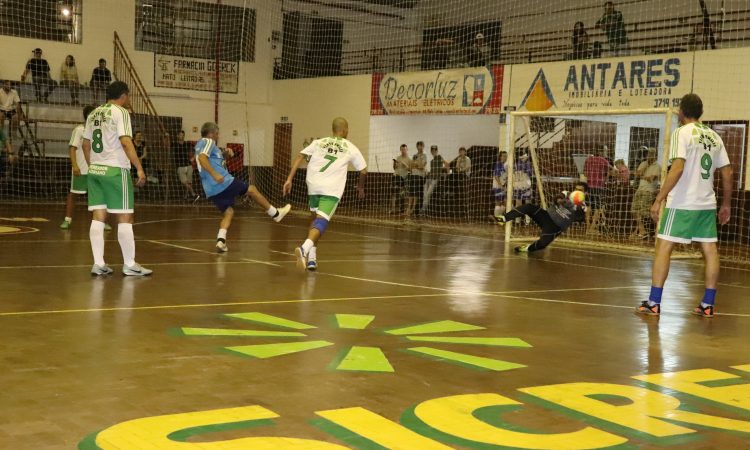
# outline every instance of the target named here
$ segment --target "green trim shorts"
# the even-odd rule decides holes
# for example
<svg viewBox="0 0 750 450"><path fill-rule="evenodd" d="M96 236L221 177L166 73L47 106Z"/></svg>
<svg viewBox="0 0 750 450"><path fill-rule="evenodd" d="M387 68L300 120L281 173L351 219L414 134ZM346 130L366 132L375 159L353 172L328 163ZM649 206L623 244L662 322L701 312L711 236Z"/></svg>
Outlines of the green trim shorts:
<svg viewBox="0 0 750 450"><path fill-rule="evenodd" d="M88 190L88 178L85 174L77 176L71 173L71 177L70 192L74 194L86 194Z"/></svg>
<svg viewBox="0 0 750 450"><path fill-rule="evenodd" d="M659 228L658 238L677 243L688 244L692 242L717 242L718 238L715 209L703 210L692 210L674 209L666 208L663 213Z"/></svg>
<svg viewBox="0 0 750 450"><path fill-rule="evenodd" d="M99 165L93 165L89 167L88 178L88 211L106 209L108 213L123 214L129 214L134 212L133 206L134 202L133 183L130 170L118 167L105 166Z"/></svg>
<svg viewBox="0 0 750 450"><path fill-rule="evenodd" d="M314 212L329 221L334 214L340 200L339 198L333 196L321 195L309 195L308 198L310 211Z"/></svg>

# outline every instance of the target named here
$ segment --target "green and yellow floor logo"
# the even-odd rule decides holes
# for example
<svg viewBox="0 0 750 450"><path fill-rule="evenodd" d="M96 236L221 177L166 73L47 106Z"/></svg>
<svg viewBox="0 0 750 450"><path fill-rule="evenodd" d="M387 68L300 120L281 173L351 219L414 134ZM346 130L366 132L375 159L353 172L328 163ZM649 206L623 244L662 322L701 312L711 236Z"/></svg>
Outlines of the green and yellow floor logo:
<svg viewBox="0 0 750 450"><path fill-rule="evenodd" d="M403 350L414 355L482 370L503 371L525 367L521 364L502 360L436 348L428 344L448 344L474 346L507 347L527 348L532 346L516 337L484 337L447 335L451 333L483 331L485 327L448 320L425 323L381 330L385 334L416 345L406 346ZM239 355L265 359L334 346L332 341L310 339L304 332L318 327L258 312L224 314L225 317L277 329L272 331L248 329L202 328L179 328L179 334L186 336L216 336L248 338L296 339L292 342L285 342L224 347L227 351ZM329 367L335 370L380 373L395 372L393 366L381 348L376 346L350 346L343 349ZM375 319L373 315L349 314L334 314L334 327L344 330L366 330Z"/></svg>

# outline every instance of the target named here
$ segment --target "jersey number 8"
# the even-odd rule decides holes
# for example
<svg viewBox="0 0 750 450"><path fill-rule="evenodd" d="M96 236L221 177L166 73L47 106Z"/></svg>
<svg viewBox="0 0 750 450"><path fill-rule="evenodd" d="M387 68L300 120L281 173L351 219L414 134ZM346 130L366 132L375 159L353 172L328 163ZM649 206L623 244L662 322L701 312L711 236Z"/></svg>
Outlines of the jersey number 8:
<svg viewBox="0 0 750 450"><path fill-rule="evenodd" d="M92 135L92 148L95 153L101 153L103 150L102 132L101 129L94 129Z"/></svg>

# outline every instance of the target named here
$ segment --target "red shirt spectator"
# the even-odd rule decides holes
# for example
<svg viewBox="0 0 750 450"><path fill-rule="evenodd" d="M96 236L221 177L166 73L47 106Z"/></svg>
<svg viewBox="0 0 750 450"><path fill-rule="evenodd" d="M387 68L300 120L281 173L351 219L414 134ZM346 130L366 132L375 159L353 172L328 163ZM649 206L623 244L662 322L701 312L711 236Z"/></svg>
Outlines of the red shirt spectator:
<svg viewBox="0 0 750 450"><path fill-rule="evenodd" d="M608 160L602 156L589 156L584 163L584 175L586 176L587 182L590 188L599 189L604 188L610 168L610 165Z"/></svg>

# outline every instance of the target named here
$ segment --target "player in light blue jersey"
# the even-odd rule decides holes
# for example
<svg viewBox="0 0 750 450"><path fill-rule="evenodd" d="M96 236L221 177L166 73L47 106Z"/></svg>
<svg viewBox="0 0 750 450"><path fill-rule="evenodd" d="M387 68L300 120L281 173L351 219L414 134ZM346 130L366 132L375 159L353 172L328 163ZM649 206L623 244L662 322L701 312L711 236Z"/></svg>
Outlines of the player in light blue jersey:
<svg viewBox="0 0 750 450"><path fill-rule="evenodd" d="M223 151L217 145L219 137L219 128L217 124L208 121L201 128L201 138L194 147L200 176L204 190L207 196L223 214L217 238L216 247L218 252L222 253L228 251L226 243L227 232L234 214L233 208L236 197L246 195L264 209L275 222L280 222L291 209L291 205L287 204L284 208L277 209L254 187L234 178L227 169Z"/></svg>

